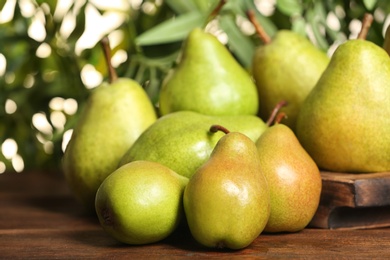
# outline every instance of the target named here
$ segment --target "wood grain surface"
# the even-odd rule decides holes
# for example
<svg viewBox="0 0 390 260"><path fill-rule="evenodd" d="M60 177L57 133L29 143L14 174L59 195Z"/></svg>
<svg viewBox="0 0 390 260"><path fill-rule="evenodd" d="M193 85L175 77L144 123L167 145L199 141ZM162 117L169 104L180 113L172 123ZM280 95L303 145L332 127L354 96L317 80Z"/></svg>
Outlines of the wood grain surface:
<svg viewBox="0 0 390 260"><path fill-rule="evenodd" d="M358 174L327 172L321 172L323 183L320 205L310 225L316 227L334 229L364 229L390 226L390 172L374 173Z"/></svg>
<svg viewBox="0 0 390 260"><path fill-rule="evenodd" d="M122 244L109 237L101 228L95 216L86 214L72 197L59 172L25 172L21 173L7 173L0 175L0 259L150 259L225 258L234 259L257 258L255 259L296 258L379 259L390 258L390 228L380 228L361 230L336 230L313 228L307 228L300 232L288 234L262 234L247 248L237 251L206 249L195 242L186 228L182 227L168 238L155 244L140 246L131 246Z"/></svg>

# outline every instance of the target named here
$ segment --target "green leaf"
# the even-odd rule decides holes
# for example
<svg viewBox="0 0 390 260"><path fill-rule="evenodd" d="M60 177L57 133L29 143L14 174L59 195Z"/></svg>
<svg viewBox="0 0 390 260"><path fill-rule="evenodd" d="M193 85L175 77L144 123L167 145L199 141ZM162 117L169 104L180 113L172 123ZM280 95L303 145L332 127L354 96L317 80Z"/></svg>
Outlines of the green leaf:
<svg viewBox="0 0 390 260"><path fill-rule="evenodd" d="M302 3L298 0L277 0L276 5L277 8L284 14L288 16L300 15L303 11Z"/></svg>
<svg viewBox="0 0 390 260"><path fill-rule="evenodd" d="M73 39L76 41L79 39L84 32L85 30L86 20L86 16L85 11L86 5L82 6L79 12L76 16L76 25L74 29L70 35L69 35L68 39Z"/></svg>
<svg viewBox="0 0 390 260"><path fill-rule="evenodd" d="M214 6L218 0L193 0L193 1L197 7L200 11L210 11L210 8Z"/></svg>
<svg viewBox="0 0 390 260"><path fill-rule="evenodd" d="M306 36L306 22L304 18L300 16L298 17L293 18L292 23L292 31L293 31L303 36Z"/></svg>
<svg viewBox="0 0 390 260"><path fill-rule="evenodd" d="M149 80L146 86L145 85L145 90L147 93L153 104L157 104L158 102L159 95L160 89L160 84L161 84L160 80L157 75L157 70L155 67L151 67L149 70Z"/></svg>
<svg viewBox="0 0 390 260"><path fill-rule="evenodd" d="M178 14L182 14L193 11L195 9L197 9L197 7L193 0L165 0L165 2L172 10Z"/></svg>
<svg viewBox="0 0 390 260"><path fill-rule="evenodd" d="M226 3L223 7L222 10L226 12L227 11L233 13L231 14L236 14L245 15L245 10L246 2L249 0L228 0L230 1L226 1Z"/></svg>
<svg viewBox="0 0 390 260"><path fill-rule="evenodd" d="M155 45L174 42L182 40L188 35L190 31L196 27L202 27L205 20L205 15L198 12L199 11L194 11L179 16L173 19L168 20L139 35L135 40L136 44L143 46L151 45Z"/></svg>
<svg viewBox="0 0 390 260"><path fill-rule="evenodd" d="M50 8L50 13L52 13L53 14L56 8L57 4L57 0L36 0L36 2L40 5L44 4L44 3L48 5Z"/></svg>
<svg viewBox="0 0 390 260"><path fill-rule="evenodd" d="M0 0L0 10L2 10L7 1L5 0Z"/></svg>
<svg viewBox="0 0 390 260"><path fill-rule="evenodd" d="M310 25L312 29L314 37L316 41L316 45L321 49L323 50L327 50L329 48L329 44L326 38L325 32L321 32L323 31L321 30L326 28L326 17L325 19L326 14L321 3L317 3L314 7L314 9L309 9L306 14L306 19L307 21Z"/></svg>
<svg viewBox="0 0 390 260"><path fill-rule="evenodd" d="M221 27L225 32L228 36L228 45L233 53L239 61L245 68L249 68L251 66L252 60L254 54L255 46L253 42L248 37L243 34L234 21L234 17L230 16L221 16L219 21Z"/></svg>
<svg viewBox="0 0 390 260"><path fill-rule="evenodd" d="M363 0L363 2L366 8L371 11L376 6L377 2L377 0Z"/></svg>
<svg viewBox="0 0 390 260"><path fill-rule="evenodd" d="M255 10L255 15L256 19L261 25L264 29L267 34L271 37L276 33L278 29L272 21L267 17L266 17L259 12L255 9L255 6L250 6L246 9L251 10Z"/></svg>
<svg viewBox="0 0 390 260"><path fill-rule="evenodd" d="M323 50L327 50L329 48L329 44L326 39L325 35L322 33L321 32L320 28L323 26L321 22L317 20L314 16L313 18L309 19L309 23L312 29L316 42L317 47Z"/></svg>

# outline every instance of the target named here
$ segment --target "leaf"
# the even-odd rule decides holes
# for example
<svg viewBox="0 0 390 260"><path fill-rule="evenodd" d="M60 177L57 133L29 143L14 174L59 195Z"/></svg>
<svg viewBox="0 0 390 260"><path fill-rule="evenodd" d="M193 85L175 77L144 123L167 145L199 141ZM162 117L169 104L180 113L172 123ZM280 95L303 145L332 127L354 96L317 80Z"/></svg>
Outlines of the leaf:
<svg viewBox="0 0 390 260"><path fill-rule="evenodd" d="M309 23L311 27L316 41L316 45L321 49L324 50L328 50L329 46L329 44L326 39L325 37L326 36L321 33L320 28L322 25L321 23L314 19L313 19L309 21Z"/></svg>
<svg viewBox="0 0 390 260"><path fill-rule="evenodd" d="M303 36L306 36L306 22L304 18L300 16L292 19L292 31L293 31Z"/></svg>
<svg viewBox="0 0 390 260"><path fill-rule="evenodd" d="M363 0L363 2L365 6L369 11L373 10L373 9L376 5L377 4L377 0Z"/></svg>
<svg viewBox="0 0 390 260"><path fill-rule="evenodd" d="M257 9L252 8L248 8L248 10L254 10L255 12L255 17L259 24L261 24L261 25L266 33L272 38L278 30L277 26L267 17L266 17L256 10Z"/></svg>
<svg viewBox="0 0 390 260"><path fill-rule="evenodd" d="M324 50L328 50L329 46L329 44L326 38L325 32L322 33L321 30L326 28L326 19L325 17L326 15L322 6L321 3L317 3L314 7L314 9L309 9L306 14L306 18L308 23L310 24L314 37L316 41L316 45L321 49Z"/></svg>
<svg viewBox="0 0 390 260"><path fill-rule="evenodd" d="M193 0L193 1L197 7L200 11L210 11L210 8L214 7L214 6L218 0Z"/></svg>
<svg viewBox="0 0 390 260"><path fill-rule="evenodd" d="M232 14L236 14L245 15L245 7L248 1L249 0L228 0L230 1L226 1L226 5L225 3L222 10L226 12L226 11L230 11Z"/></svg>
<svg viewBox="0 0 390 260"><path fill-rule="evenodd" d="M228 36L228 44L232 51L239 61L245 68L250 68L251 64L254 53L255 47L254 43L247 37L243 34L236 24L233 16L221 16L219 21L221 27L225 32Z"/></svg>
<svg viewBox="0 0 390 260"><path fill-rule="evenodd" d="M86 24L86 15L85 13L86 5L85 5L80 8L79 12L76 16L76 25L74 29L70 35L69 35L68 39L72 39L75 41L77 41L81 36L84 33Z"/></svg>
<svg viewBox="0 0 390 260"><path fill-rule="evenodd" d="M302 14L303 10L303 8L301 2L298 0L277 0L276 5L277 8L284 14L288 16L293 16Z"/></svg>
<svg viewBox="0 0 390 260"><path fill-rule="evenodd" d="M157 69L154 67L150 67L149 70L149 80L146 86L145 85L145 90L147 93L153 104L157 104L158 102L160 86L161 83L157 75Z"/></svg>
<svg viewBox="0 0 390 260"><path fill-rule="evenodd" d="M52 15L55 11L57 4L57 0L36 0L36 1L39 5L46 4L50 7L50 12Z"/></svg>
<svg viewBox="0 0 390 260"><path fill-rule="evenodd" d="M166 21L152 28L138 36L135 40L136 44L143 46L151 45L155 45L174 42L182 40L188 35L190 31L196 27L202 26L205 20L205 16L198 11L194 11L179 16L175 18Z"/></svg>
<svg viewBox="0 0 390 260"><path fill-rule="evenodd" d="M5 5L7 1L5 0L0 0L0 12L2 10Z"/></svg>
<svg viewBox="0 0 390 260"><path fill-rule="evenodd" d="M197 9L197 7L193 0L165 0L166 4L174 11L178 14L182 14L193 11L195 9Z"/></svg>

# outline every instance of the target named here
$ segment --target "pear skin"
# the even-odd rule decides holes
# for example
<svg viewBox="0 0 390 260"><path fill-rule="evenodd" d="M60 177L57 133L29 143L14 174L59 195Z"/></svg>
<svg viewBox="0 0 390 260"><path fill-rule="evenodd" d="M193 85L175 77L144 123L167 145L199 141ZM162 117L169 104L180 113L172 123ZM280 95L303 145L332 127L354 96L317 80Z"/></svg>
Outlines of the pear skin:
<svg viewBox="0 0 390 260"><path fill-rule="evenodd" d="M390 60L388 54L380 46L365 40L357 39L347 41L339 46L334 53L328 66L314 88L308 96L302 106L297 120L296 133L300 142L321 169L338 172L382 172L390 170L390 108L389 104L390 98Z"/></svg>
<svg viewBox="0 0 390 260"><path fill-rule="evenodd" d="M183 199L185 213L188 225L193 236L199 243L207 247L217 248L242 249L251 244L262 232L267 222L270 212L270 200L268 187L265 177L260 171L260 162L256 146L253 141L241 133L231 132L221 138L212 153L209 160L200 167L191 178L185 189Z"/></svg>
<svg viewBox="0 0 390 260"><path fill-rule="evenodd" d="M119 162L123 155L143 132L147 128L156 121L156 114L153 106L146 93L138 83L130 79L120 78L115 81L111 84L105 83L93 90L77 123L63 157L63 169L66 182L77 199L84 205L87 210L94 211L94 204L95 194L102 181L117 168Z"/></svg>
<svg viewBox="0 0 390 260"><path fill-rule="evenodd" d="M305 228L311 220L315 214L319 204L322 186L322 179L318 168L313 160L302 147L292 130L284 124L276 124L267 129L260 137L256 143L259 152L259 156L261 164L261 171L265 176L267 180L270 192L270 201L271 211L270 216L264 231L267 232L296 232Z"/></svg>
<svg viewBox="0 0 390 260"><path fill-rule="evenodd" d="M190 33L183 45L182 57L177 66L166 78L162 86L159 101L160 113L163 115L177 111L189 110L208 115L256 115L258 111L258 97L256 87L250 75L235 59L224 45L213 35L205 32L199 28L195 28Z"/></svg>
<svg viewBox="0 0 390 260"><path fill-rule="evenodd" d="M259 101L260 105L259 114L262 119L266 120L270 114L275 105L281 100L287 101L288 105L280 110L288 116L283 123L295 130L296 119L301 105L309 93L314 87L323 72L326 68L329 62L328 56L314 45L306 38L294 32L287 30L280 30L270 42L260 46L256 49L252 64L252 71L259 94Z"/></svg>
<svg viewBox="0 0 390 260"><path fill-rule="evenodd" d="M259 95L260 104L259 115L264 120L269 116L274 106L281 100L286 100L288 105L280 110L288 115L283 123L294 129L299 109L305 98L314 87L329 62L328 56L322 51L315 46L306 38L294 32L286 30L279 30L270 43L258 47L253 58L252 70Z"/></svg>
<svg viewBox="0 0 390 260"><path fill-rule="evenodd" d="M96 194L95 207L98 218L101 225L106 232L118 241L128 244L147 244L159 241L170 235L178 226L184 216L182 197L184 189L189 180L160 164L154 162L140 161L136 161L125 165L116 170L103 181Z"/></svg>
<svg viewBox="0 0 390 260"><path fill-rule="evenodd" d="M133 161L140 160L145 160L158 162L170 168L176 172L186 177L190 178L197 168L201 166L209 157L218 140L224 135L222 132L211 133L209 130L211 125L216 124L224 125L232 131L240 132L248 136L251 140L256 141L261 134L268 126L259 117L247 115L231 116L209 116L190 111L178 111L161 117L139 137L137 141L130 147L121 160L120 165Z"/></svg>

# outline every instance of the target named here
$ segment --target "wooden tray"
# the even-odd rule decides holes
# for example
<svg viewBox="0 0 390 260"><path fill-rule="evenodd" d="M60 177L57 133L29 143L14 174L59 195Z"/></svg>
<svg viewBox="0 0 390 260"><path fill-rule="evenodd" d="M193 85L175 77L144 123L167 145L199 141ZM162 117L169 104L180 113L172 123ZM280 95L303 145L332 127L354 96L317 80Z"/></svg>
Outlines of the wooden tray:
<svg viewBox="0 0 390 260"><path fill-rule="evenodd" d="M340 173L321 171L323 183L321 198L319 207L309 226L314 227L332 229L362 229L384 227L390 226L390 172L359 174Z"/></svg>

